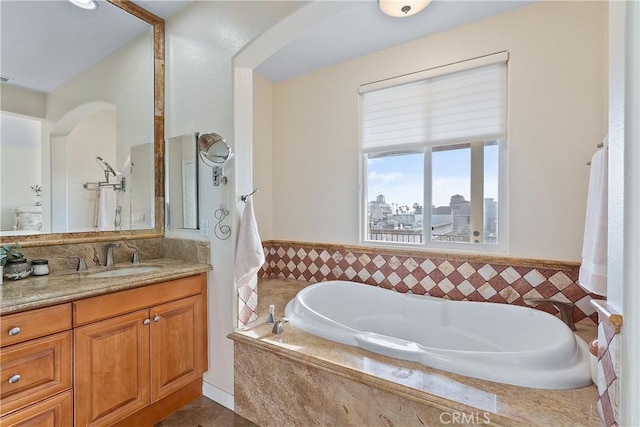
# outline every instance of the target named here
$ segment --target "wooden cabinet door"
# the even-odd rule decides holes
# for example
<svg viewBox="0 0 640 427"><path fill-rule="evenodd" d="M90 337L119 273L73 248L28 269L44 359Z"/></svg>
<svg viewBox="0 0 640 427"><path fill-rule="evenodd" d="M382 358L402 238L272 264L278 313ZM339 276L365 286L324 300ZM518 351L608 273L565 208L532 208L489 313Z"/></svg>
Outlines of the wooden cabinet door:
<svg viewBox="0 0 640 427"><path fill-rule="evenodd" d="M75 329L75 370L74 395L75 425L80 426L103 426L110 425L139 410L149 404L149 322L148 310L140 310L135 312L94 323Z"/></svg>
<svg viewBox="0 0 640 427"><path fill-rule="evenodd" d="M0 427L69 427L72 423L72 411L71 406L72 394L71 390L55 396L30 406L0 419Z"/></svg>
<svg viewBox="0 0 640 427"><path fill-rule="evenodd" d="M197 295L150 308L150 315L152 320L151 331L151 398L153 403L202 376L205 364L206 338L205 318L203 308L203 295Z"/></svg>

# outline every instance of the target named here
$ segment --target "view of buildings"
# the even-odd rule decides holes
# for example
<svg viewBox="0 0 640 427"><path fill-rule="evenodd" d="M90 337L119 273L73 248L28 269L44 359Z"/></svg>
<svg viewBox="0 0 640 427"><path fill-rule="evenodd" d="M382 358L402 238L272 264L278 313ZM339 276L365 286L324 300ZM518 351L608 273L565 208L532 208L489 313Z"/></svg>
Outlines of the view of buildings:
<svg viewBox="0 0 640 427"><path fill-rule="evenodd" d="M417 202L410 206L387 202L384 195L377 195L376 200L368 202L369 240L389 241L411 243L422 243L423 235L424 209ZM431 233L433 241L472 242L470 226L471 220L470 210L471 212L470 201L466 200L464 196L457 194L450 196L449 206L431 206ZM484 243L497 243L497 202L492 198L484 198L484 227L483 231Z"/></svg>

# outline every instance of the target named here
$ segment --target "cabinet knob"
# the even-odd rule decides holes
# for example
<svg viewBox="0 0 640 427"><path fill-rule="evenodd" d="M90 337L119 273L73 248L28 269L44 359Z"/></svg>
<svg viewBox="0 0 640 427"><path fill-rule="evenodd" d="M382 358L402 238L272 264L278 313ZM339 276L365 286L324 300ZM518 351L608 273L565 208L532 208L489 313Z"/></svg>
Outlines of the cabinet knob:
<svg viewBox="0 0 640 427"><path fill-rule="evenodd" d="M146 318L148 319L144 319L143 324L145 325L149 325L150 323L150 319Z"/></svg>
<svg viewBox="0 0 640 427"><path fill-rule="evenodd" d="M160 316L156 314L156 315L153 319L154 322L159 322L160 320Z"/></svg>
<svg viewBox="0 0 640 427"><path fill-rule="evenodd" d="M14 327L12 327L8 332L9 335L12 336L18 335L21 331L21 328L16 326Z"/></svg>
<svg viewBox="0 0 640 427"><path fill-rule="evenodd" d="M9 384L14 384L18 382L21 378L22 377L18 374L16 374L12 376L8 379Z"/></svg>

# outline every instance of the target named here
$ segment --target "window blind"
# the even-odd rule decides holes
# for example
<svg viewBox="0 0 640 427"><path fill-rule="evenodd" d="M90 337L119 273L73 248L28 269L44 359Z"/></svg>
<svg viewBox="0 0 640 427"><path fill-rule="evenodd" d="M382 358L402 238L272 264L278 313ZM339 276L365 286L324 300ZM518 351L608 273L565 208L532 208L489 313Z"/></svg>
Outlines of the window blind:
<svg viewBox="0 0 640 427"><path fill-rule="evenodd" d="M464 63L454 64L453 72L447 72L447 67L440 67L431 77L423 78L425 72L417 73L414 82L407 76L398 77L399 84L394 85L394 79L386 80L383 88L371 90L362 89L362 140L364 153L384 149L407 149L421 146L440 145L464 141L500 138L506 136L507 84L506 53L492 62L483 57L481 65L475 60L470 60L465 70ZM380 81L374 85L380 86Z"/></svg>

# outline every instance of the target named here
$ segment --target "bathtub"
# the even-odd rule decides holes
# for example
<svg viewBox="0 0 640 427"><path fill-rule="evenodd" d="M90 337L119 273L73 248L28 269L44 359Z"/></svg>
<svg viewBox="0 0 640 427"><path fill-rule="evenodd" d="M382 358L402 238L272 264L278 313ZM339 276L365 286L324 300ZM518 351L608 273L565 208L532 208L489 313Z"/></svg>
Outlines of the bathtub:
<svg viewBox="0 0 640 427"><path fill-rule="evenodd" d="M323 338L399 359L417 362L427 366L462 375L501 383L535 388L556 389L571 389L591 385L589 349L587 344L579 338L558 318L542 311L520 306L482 302L456 301L396 292L373 286L344 281L328 281L309 286L300 291L285 307L285 316L294 327Z"/></svg>

